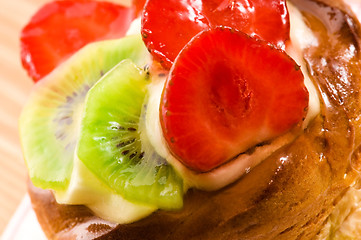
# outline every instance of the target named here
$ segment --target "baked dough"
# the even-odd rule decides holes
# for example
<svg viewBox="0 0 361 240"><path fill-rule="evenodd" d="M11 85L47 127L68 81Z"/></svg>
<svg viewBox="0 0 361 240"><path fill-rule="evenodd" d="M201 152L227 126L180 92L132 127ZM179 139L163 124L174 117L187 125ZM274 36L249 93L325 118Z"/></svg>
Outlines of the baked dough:
<svg viewBox="0 0 361 240"><path fill-rule="evenodd" d="M309 125L307 129L292 142L281 148L233 184L214 192L206 192L193 189L189 190L185 196L184 207L181 211L158 211L146 218L131 224L118 225L95 217L90 210L83 206L58 205L50 191L37 189L29 183L29 191L35 212L47 236L51 239L165 239L263 239L291 240L296 239L312 239L319 233L335 206L343 196L359 179L358 171L361 167L361 113L360 90L361 70L360 61L360 25L351 11L342 1L320 0L293 0L292 3L302 12L306 23L314 33L318 40L317 46L310 46L303 53L312 79L318 90L321 103L321 112Z"/></svg>

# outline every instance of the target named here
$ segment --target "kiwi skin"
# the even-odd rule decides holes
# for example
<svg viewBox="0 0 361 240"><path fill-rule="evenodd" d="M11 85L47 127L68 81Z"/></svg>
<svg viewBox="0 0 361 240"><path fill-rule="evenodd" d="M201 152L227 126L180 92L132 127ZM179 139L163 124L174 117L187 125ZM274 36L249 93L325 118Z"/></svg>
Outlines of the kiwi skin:
<svg viewBox="0 0 361 240"><path fill-rule="evenodd" d="M87 45L36 84L21 114L19 125L20 135L25 161L29 171L29 175L34 185L46 189L63 190L69 185L75 148L79 132L80 117L87 92L104 74L124 59L130 59L139 66L145 65L149 59L149 55L139 35L133 35L121 39L98 42Z"/></svg>

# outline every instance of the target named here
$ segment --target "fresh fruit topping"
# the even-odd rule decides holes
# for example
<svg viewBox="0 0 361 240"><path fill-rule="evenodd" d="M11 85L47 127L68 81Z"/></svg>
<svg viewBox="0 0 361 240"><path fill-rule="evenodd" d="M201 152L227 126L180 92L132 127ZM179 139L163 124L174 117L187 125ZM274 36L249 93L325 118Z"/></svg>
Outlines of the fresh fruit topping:
<svg viewBox="0 0 361 240"><path fill-rule="evenodd" d="M108 2L94 1L85 1L66 0L62 1L54 1L45 5L32 17L30 21L23 29L21 35L21 56L22 64L34 81L38 81L50 72L57 66L78 50L87 44L94 41L119 38L124 36L133 18L134 13L132 9Z"/></svg>
<svg viewBox="0 0 361 240"><path fill-rule="evenodd" d="M25 160L29 170L30 178L36 186L43 188L50 188L56 190L63 189L67 187L71 173L75 148L77 142L83 106L87 92L104 74L125 58L129 58L141 66L148 61L149 55L140 36L130 36L120 40L109 40L90 44L83 48L75 54L65 63L60 66L36 85L31 95L29 100L22 113L20 120L20 132Z"/></svg>
<svg viewBox="0 0 361 240"><path fill-rule="evenodd" d="M205 29L220 26L226 26L234 28L256 37L263 39L272 43L280 48L284 48L285 43L289 38L289 22L288 13L285 0L189 0L181 1L177 0L147 0L142 17L142 31L143 39L147 47L156 60L161 62L164 67L169 69L175 58L184 46L198 33Z"/></svg>
<svg viewBox="0 0 361 240"><path fill-rule="evenodd" d="M53 191L56 201L61 204L76 205L85 205L95 213L99 217L105 220L111 221L111 222L124 224L136 221L147 216L158 209L156 208L158 207L147 204L141 204L133 203L124 199L121 195L117 194L102 182L75 156L74 159L74 163L71 178L69 186L63 191Z"/></svg>
<svg viewBox="0 0 361 240"><path fill-rule="evenodd" d="M132 4L135 8L136 16L139 16L143 10L146 0L132 0Z"/></svg>
<svg viewBox="0 0 361 240"><path fill-rule="evenodd" d="M305 116L308 103L308 92L304 85L302 72L297 65L284 51L275 48L263 41L229 28L218 28L202 32L190 41L177 58L168 77L162 97L160 112L161 123L164 135L171 151L178 159L191 169L201 172L209 171L226 162L256 145L272 139L286 132L297 125Z"/></svg>
<svg viewBox="0 0 361 240"><path fill-rule="evenodd" d="M145 120L144 111L146 107L144 104L149 82L147 72L142 71L128 61L123 61L117 67L113 69L89 91L85 107L77 154L80 160L102 181L112 189L129 201L137 203L145 203L167 209L182 208L183 196L183 184L181 179L165 159L159 156L149 142L144 125Z"/></svg>

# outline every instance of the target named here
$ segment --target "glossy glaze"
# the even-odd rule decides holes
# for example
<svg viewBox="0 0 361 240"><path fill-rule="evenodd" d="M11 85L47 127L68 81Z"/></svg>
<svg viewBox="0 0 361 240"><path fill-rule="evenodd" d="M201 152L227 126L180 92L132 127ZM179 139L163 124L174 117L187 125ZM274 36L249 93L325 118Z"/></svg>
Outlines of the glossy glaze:
<svg viewBox="0 0 361 240"><path fill-rule="evenodd" d="M313 80L318 88L321 100L321 112L310 124L305 132L288 145L284 146L232 185L215 192L206 192L190 190L185 197L185 208L181 211L175 212L159 211L147 218L132 224L113 226L106 224L100 219L96 220L100 230L110 230L99 239L285 239L313 239L322 227L333 208L359 176L352 166L359 166L360 162L361 125L360 78L359 25L346 8L340 2L309 0L294 0L293 2L302 12L309 27L316 33L319 45L310 47L303 53ZM89 222L87 212L85 218L78 218L71 214L62 217L68 221L68 227L48 229L48 234L54 234L54 231L67 231L56 236L60 239L79 239L90 235ZM41 222L45 223L59 214L59 210L44 211L44 203L40 203L40 193L31 188L34 205ZM41 201L53 201L50 195ZM328 6L328 4L337 4L338 8ZM71 238L64 235L74 234ZM85 210L79 207L80 212Z"/></svg>

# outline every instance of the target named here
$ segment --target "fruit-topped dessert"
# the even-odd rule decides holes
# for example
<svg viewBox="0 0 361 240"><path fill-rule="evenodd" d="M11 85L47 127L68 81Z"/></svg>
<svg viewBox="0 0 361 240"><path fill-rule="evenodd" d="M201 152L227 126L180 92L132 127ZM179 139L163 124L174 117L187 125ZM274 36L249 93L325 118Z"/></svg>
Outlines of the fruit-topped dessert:
<svg viewBox="0 0 361 240"><path fill-rule="evenodd" d="M361 109L359 97L360 75L360 24L350 7L343 1L333 2L314 0L185 0L154 0L114 3L103 1L64 0L51 2L42 7L21 32L22 62L30 77L36 82L20 118L20 132L26 164L29 170L29 193L40 223L49 239L317 239L356 236L361 228L349 226L358 218L355 214L361 193L356 189L359 176L360 117Z"/></svg>

